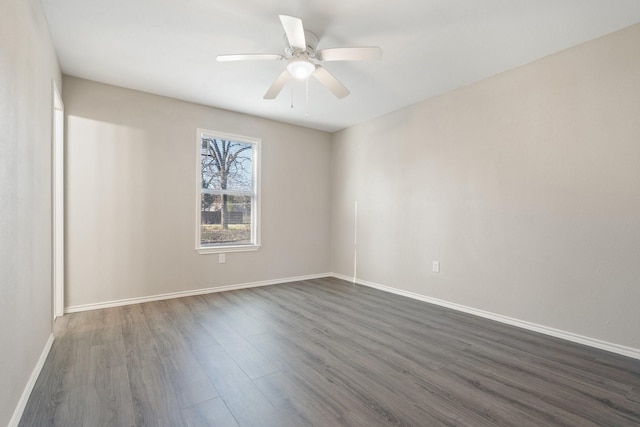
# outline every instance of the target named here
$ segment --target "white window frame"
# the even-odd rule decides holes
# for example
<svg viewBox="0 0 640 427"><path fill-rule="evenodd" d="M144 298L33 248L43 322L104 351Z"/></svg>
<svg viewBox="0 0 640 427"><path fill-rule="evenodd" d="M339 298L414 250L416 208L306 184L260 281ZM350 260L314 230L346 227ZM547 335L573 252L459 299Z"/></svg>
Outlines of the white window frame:
<svg viewBox="0 0 640 427"><path fill-rule="evenodd" d="M195 248L198 253L203 254L255 251L259 249L261 245L260 240L260 181L260 159L261 139L252 137L198 128L196 136L196 179L195 186L196 190L195 205ZM201 158L202 136L204 135L217 139L228 140L241 143L253 144L252 165L253 192L252 196L253 202L251 212L251 237L252 243L246 244L224 244L212 246L201 246L201 213L202 179Z"/></svg>

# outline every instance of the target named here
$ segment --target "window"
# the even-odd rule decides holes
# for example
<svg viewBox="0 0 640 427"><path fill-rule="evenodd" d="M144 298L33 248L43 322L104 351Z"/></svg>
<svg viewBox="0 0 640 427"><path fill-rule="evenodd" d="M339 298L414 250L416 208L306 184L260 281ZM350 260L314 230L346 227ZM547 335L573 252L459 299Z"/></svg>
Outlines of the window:
<svg viewBox="0 0 640 427"><path fill-rule="evenodd" d="M259 226L258 217L259 211L258 174L260 139L198 129L198 152L196 236L196 250L200 253L213 253L257 250L259 246Z"/></svg>

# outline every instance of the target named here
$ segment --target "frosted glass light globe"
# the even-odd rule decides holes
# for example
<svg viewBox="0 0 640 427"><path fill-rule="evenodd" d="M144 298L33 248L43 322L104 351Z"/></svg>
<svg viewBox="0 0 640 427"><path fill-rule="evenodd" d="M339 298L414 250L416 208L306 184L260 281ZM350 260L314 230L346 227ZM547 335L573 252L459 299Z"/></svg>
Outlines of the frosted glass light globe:
<svg viewBox="0 0 640 427"><path fill-rule="evenodd" d="M315 65L311 62L305 59L297 59L292 61L287 65L287 69L292 76L296 79L303 80L309 77L315 70Z"/></svg>

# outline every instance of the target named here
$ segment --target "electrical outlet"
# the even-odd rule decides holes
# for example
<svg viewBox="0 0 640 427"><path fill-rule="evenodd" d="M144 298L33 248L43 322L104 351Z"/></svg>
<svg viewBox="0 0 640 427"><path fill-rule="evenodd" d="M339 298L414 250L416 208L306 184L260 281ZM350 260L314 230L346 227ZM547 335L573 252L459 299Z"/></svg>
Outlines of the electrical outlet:
<svg viewBox="0 0 640 427"><path fill-rule="evenodd" d="M224 264L222 263L226 263L226 254L222 253L223 254L219 254L219 263Z"/></svg>
<svg viewBox="0 0 640 427"><path fill-rule="evenodd" d="M438 261L433 261L432 267L432 271L436 273L439 273L440 271L440 262Z"/></svg>

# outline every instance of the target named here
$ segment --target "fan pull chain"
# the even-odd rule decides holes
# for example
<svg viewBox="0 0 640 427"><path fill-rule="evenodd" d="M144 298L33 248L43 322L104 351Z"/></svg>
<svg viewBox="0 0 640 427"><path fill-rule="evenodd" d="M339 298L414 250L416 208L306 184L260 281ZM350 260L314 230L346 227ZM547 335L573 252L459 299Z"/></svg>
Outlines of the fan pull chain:
<svg viewBox="0 0 640 427"><path fill-rule="evenodd" d="M309 98L309 80L308 77L305 81L306 88L305 95L305 118L308 118L308 114Z"/></svg>
<svg viewBox="0 0 640 427"><path fill-rule="evenodd" d="M293 85L291 88L291 103L290 108L293 109L294 107L294 94Z"/></svg>

